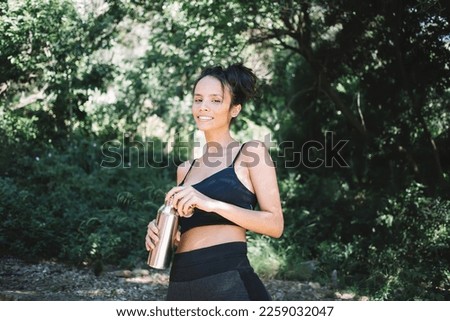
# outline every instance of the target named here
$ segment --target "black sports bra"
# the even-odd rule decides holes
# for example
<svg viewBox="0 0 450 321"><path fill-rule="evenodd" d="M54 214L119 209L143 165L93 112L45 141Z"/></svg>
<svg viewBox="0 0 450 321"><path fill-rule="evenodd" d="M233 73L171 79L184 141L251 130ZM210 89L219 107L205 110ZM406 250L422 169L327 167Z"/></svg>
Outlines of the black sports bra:
<svg viewBox="0 0 450 321"><path fill-rule="evenodd" d="M244 142L231 165L211 175L197 183L191 186L199 192L211 198L244 208L251 209L255 208L257 201L256 195L249 190L238 178L234 168L234 164L245 144ZM183 233L194 227L213 225L236 225L235 223L228 220L214 212L208 212L195 208L192 216L188 218L180 217L179 221L180 225L180 232ZM195 158L181 183L178 185L183 185L185 180L196 160Z"/></svg>

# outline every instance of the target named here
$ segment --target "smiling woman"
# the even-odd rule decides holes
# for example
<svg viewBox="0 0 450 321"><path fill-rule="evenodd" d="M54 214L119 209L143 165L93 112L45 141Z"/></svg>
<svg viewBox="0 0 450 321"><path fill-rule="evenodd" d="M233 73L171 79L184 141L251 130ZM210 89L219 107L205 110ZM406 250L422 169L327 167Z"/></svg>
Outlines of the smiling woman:
<svg viewBox="0 0 450 321"><path fill-rule="evenodd" d="M219 128L223 126L229 128L231 117L236 117L240 110L240 105L230 106L231 100L229 90L224 91L223 86L219 80L211 76L205 76L195 85L194 100L192 110L193 115L199 130L206 131L210 128L214 127Z"/></svg>
<svg viewBox="0 0 450 321"><path fill-rule="evenodd" d="M265 145L258 141L238 142L230 135L230 124L239 114L245 102L255 94L256 77L252 71L241 64L235 64L225 69L219 66L205 69L194 84L193 95L192 114L198 127L205 134L206 144L204 154L199 158L185 162L177 168L177 185L167 192L165 201L173 206L180 217L180 229L176 241L177 250L172 264L167 300L271 300L270 296L250 265L247 256L246 230L274 237L280 237L283 230L283 217L275 169ZM158 240L158 229L154 220L148 224L146 240L146 250L153 250ZM254 210L257 203L260 209Z"/></svg>

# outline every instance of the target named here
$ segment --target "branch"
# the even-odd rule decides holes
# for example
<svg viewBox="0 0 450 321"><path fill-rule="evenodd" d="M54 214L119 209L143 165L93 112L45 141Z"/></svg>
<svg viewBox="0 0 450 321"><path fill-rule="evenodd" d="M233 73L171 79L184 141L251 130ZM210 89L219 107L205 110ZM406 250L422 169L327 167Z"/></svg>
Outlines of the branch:
<svg viewBox="0 0 450 321"><path fill-rule="evenodd" d="M367 129L365 125L364 117L361 109L360 102L360 93L358 92L357 96L357 100L356 104L358 112L360 119L361 124L363 127L366 132L367 130Z"/></svg>
<svg viewBox="0 0 450 321"><path fill-rule="evenodd" d="M38 101L40 101L44 100L46 96L45 93L46 89L48 88L48 84L46 84L41 90L26 97L22 97L19 101L19 103L10 109L15 110L23 108Z"/></svg>
<svg viewBox="0 0 450 321"><path fill-rule="evenodd" d="M308 14L309 4L303 3L301 7L301 14L299 15L298 30L296 30L289 19L287 11L282 11L280 17L287 29L275 29L263 31L259 37L253 37L253 42L261 42L273 39L276 39L282 47L300 55L308 62L317 75L318 79L322 79L323 86L321 89L342 113L347 120L363 137L367 138L367 131L365 127L352 112L348 106L344 103L328 79L326 69L324 63L315 57L314 52L311 46L311 26L312 22ZM297 41L298 47L288 44L283 37L288 36Z"/></svg>
<svg viewBox="0 0 450 321"><path fill-rule="evenodd" d="M288 44L282 40L281 36L277 35L274 35L274 39L275 37L281 45L285 48L293 51L302 55L302 51L300 47L295 47Z"/></svg>
<svg viewBox="0 0 450 321"><path fill-rule="evenodd" d="M425 119L422 110L424 103L424 98L425 94L422 92L421 99L419 100L413 89L413 87L408 77L403 56L404 56L401 45L401 41L403 34L401 26L403 22L403 18L401 9L397 9L395 13L391 16L393 27L392 37L394 42L395 56L400 70L401 80L407 92L412 103L412 109L415 115L418 119L429 145L430 150L432 154L435 167L438 185L444 186L446 184L438 148L433 137Z"/></svg>
<svg viewBox="0 0 450 321"><path fill-rule="evenodd" d="M292 1L290 4L290 7L286 7L281 10L281 14L280 15L281 19L288 30L294 32L296 31L290 19L291 18L289 14L293 12Z"/></svg>
<svg viewBox="0 0 450 321"><path fill-rule="evenodd" d="M0 83L0 95L4 93L7 89L8 88L8 84L6 83Z"/></svg>
<svg viewBox="0 0 450 321"><path fill-rule="evenodd" d="M287 31L278 29L273 29L271 30L267 30L264 32L259 33L258 35L252 34L251 36L250 43L254 44L255 43L263 43L270 40L277 40L281 46L298 54L302 55L302 52L300 48L287 44L282 38L284 36L289 36L293 38L295 38L293 34Z"/></svg>
<svg viewBox="0 0 450 321"><path fill-rule="evenodd" d="M325 77L325 75L322 76L326 79L322 83L324 84L323 91L333 102L339 110L343 113L345 117L356 130L365 138L367 138L367 133L366 129L360 122L357 118L351 111L345 103L343 103L336 91L331 85L329 81Z"/></svg>
<svg viewBox="0 0 450 321"><path fill-rule="evenodd" d="M305 2L301 4L302 18L301 20L299 16L299 31L302 37L298 40L302 43L309 46L311 43L311 28L312 22L308 11L309 7L308 3ZM302 21L303 20L303 24L302 26Z"/></svg>

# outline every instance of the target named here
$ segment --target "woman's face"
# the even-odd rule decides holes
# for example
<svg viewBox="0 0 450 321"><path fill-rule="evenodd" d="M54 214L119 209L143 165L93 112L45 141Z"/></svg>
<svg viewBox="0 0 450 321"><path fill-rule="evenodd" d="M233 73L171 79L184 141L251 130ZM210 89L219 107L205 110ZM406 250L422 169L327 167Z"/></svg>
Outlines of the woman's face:
<svg viewBox="0 0 450 321"><path fill-rule="evenodd" d="M240 110L240 105L236 105L230 108L231 98L230 92L226 85L222 88L221 82L217 79L211 76L206 76L199 81L196 86L194 92L194 99L192 108L192 112L197 125L200 130L204 131L222 129L228 130L231 118L237 116Z"/></svg>

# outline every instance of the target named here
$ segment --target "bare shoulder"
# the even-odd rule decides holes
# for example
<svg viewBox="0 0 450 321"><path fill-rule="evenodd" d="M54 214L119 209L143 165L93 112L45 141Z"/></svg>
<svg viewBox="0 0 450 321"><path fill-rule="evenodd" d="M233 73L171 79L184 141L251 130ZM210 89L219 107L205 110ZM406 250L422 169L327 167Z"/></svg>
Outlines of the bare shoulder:
<svg viewBox="0 0 450 321"><path fill-rule="evenodd" d="M267 150L265 143L259 140L250 140L245 143L245 147L244 148L248 151L254 151L254 152L258 151L262 151Z"/></svg>
<svg viewBox="0 0 450 321"><path fill-rule="evenodd" d="M248 168L252 172L256 172L264 168L273 167L273 162L270 156L268 149L265 144L261 141L257 140L252 140L247 142L246 142L242 150L243 157L242 158L243 165Z"/></svg>
<svg viewBox="0 0 450 321"><path fill-rule="evenodd" d="M187 160L178 165L177 170L182 170L180 171L186 170L186 172L189 168L192 162L192 160Z"/></svg>
<svg viewBox="0 0 450 321"><path fill-rule="evenodd" d="M265 158L269 157L270 159L269 151L266 145L262 141L258 140L251 140L247 142L246 142L244 147L243 148L243 153L246 157L246 162L250 161Z"/></svg>
<svg viewBox="0 0 450 321"><path fill-rule="evenodd" d="M194 160L187 160L178 165L177 170L177 184L179 184L183 179L186 175L193 161Z"/></svg>

